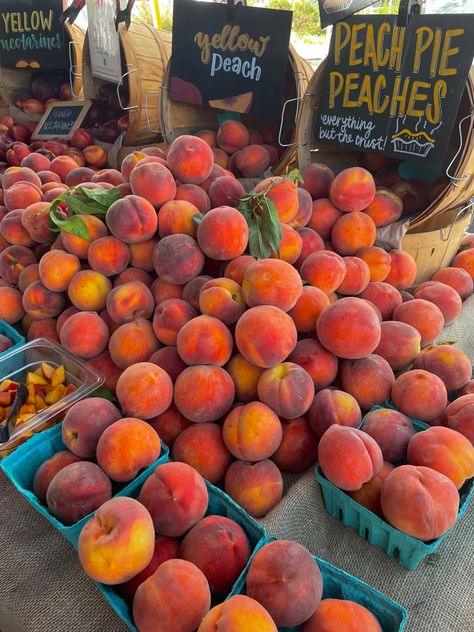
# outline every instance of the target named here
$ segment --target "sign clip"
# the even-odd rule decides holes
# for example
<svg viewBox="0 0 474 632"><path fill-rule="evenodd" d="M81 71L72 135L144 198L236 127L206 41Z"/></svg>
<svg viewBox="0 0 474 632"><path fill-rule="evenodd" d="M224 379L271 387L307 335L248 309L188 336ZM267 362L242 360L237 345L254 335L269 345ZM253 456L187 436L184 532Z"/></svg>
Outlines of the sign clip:
<svg viewBox="0 0 474 632"><path fill-rule="evenodd" d="M421 4L420 0L401 0L400 3L397 21L397 27L407 27L409 19L411 15L419 15L421 12Z"/></svg>

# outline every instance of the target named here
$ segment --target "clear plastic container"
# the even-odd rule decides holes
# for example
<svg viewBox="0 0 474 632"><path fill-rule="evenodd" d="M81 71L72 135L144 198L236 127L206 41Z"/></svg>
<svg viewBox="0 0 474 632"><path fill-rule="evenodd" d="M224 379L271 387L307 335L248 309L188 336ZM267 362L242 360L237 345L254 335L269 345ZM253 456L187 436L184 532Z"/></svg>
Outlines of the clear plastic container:
<svg viewBox="0 0 474 632"><path fill-rule="evenodd" d="M55 368L63 364L65 371L65 384L74 386L76 390L68 394L57 402L47 407L16 427L8 440L0 444L0 458L5 457L35 433L45 429L61 421L67 409L77 401L89 395L104 382L104 376L99 372L86 364L83 360L68 352L55 342L45 338L38 338L4 354L0 361L0 382L6 379L25 383L27 373L35 371L44 361Z"/></svg>

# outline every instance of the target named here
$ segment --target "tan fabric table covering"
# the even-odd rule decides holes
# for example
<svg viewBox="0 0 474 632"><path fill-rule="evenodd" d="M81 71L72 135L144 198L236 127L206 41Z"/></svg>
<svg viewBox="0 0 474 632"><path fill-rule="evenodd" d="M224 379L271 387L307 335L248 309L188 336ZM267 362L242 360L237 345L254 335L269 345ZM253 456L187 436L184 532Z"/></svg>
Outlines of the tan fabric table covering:
<svg viewBox="0 0 474 632"><path fill-rule="evenodd" d="M359 537L355 531L342 525L327 514L313 472L309 471L303 477L287 477L287 492L280 505L262 521L271 535L297 540L308 547L315 554L369 583L400 603L408 610L409 616L406 632L474 632L474 508L472 504L458 525L439 549L440 558L433 564L424 562L416 570L407 571L383 552ZM1 545L0 554L0 632L123 632L127 629L82 570L71 546L20 496L2 473L0 477L1 501L0 524ZM474 360L474 296L464 306L462 317L443 332L441 340L460 339L458 346Z"/></svg>

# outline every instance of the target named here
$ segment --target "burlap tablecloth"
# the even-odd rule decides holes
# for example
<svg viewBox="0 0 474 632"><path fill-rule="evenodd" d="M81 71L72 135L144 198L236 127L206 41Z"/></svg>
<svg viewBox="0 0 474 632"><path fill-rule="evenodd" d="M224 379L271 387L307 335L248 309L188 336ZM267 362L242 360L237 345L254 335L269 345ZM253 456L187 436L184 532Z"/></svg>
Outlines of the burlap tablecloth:
<svg viewBox="0 0 474 632"><path fill-rule="evenodd" d="M407 571L383 552L358 536L354 530L345 527L326 513L313 471L299 477L287 477L287 493L279 506L262 521L271 535L297 540L309 548L312 552L369 583L405 606L409 614L406 632L474 632L474 506L470 507L458 525L439 548L439 560L432 564L424 562L416 570ZM82 570L71 546L17 494L2 472L0 478L0 628L1 632L123 632L127 629ZM443 331L441 340L460 339L458 346L474 360L474 296L465 303L461 318Z"/></svg>

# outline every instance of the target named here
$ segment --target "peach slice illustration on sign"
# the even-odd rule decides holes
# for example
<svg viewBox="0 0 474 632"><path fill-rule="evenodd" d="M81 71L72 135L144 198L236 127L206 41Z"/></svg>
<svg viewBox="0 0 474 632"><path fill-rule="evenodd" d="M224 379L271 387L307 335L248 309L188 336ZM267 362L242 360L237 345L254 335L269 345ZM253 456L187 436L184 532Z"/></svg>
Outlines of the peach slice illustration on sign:
<svg viewBox="0 0 474 632"><path fill-rule="evenodd" d="M195 84L186 81L178 77L172 77L170 81L170 94L172 99L196 105L202 105L203 103L202 96L200 91Z"/></svg>
<svg viewBox="0 0 474 632"><path fill-rule="evenodd" d="M253 92L249 92L221 99L211 100L208 103L210 107L244 114L249 112L251 108L253 100Z"/></svg>

